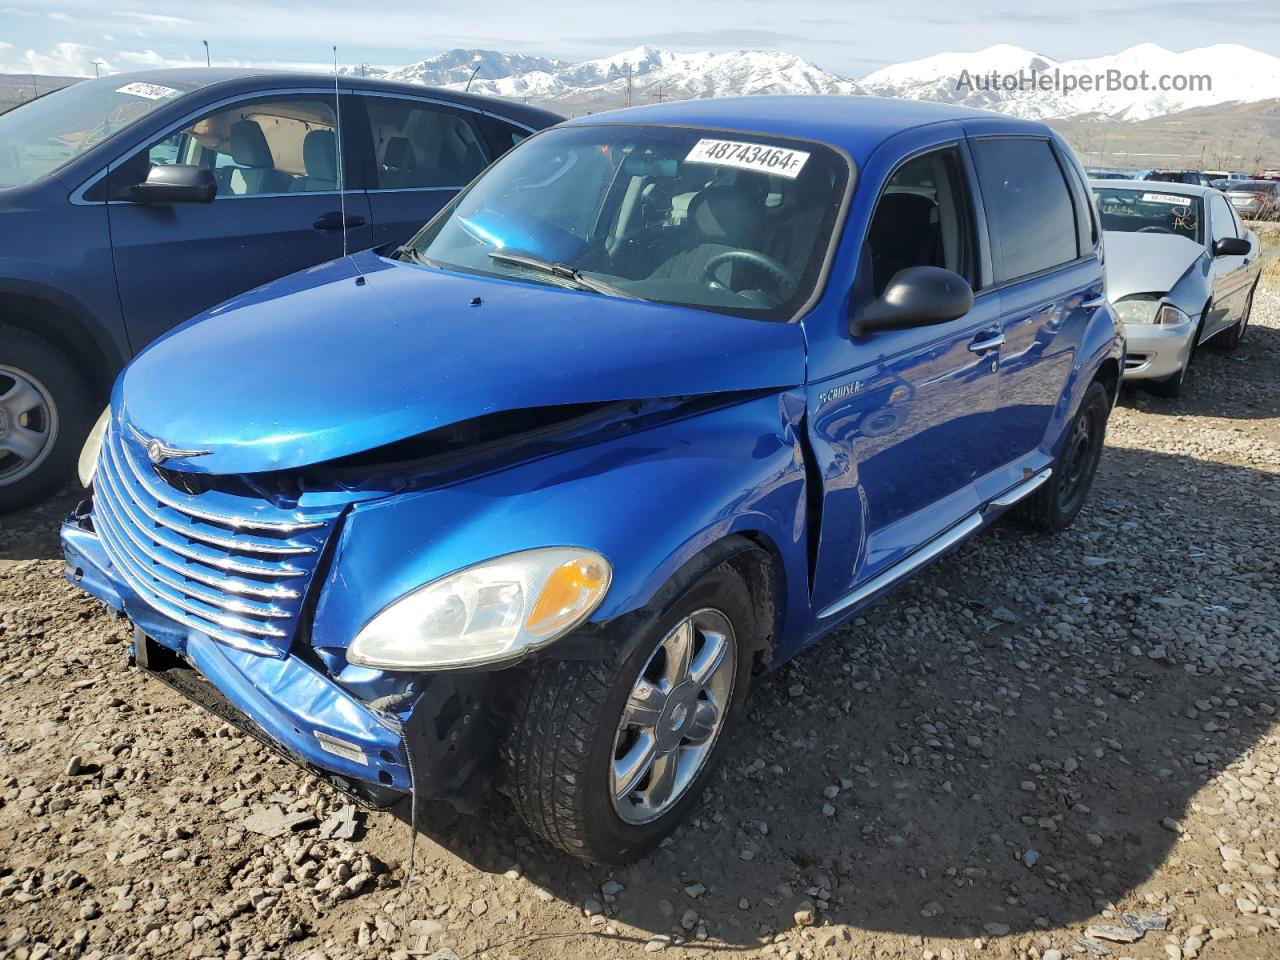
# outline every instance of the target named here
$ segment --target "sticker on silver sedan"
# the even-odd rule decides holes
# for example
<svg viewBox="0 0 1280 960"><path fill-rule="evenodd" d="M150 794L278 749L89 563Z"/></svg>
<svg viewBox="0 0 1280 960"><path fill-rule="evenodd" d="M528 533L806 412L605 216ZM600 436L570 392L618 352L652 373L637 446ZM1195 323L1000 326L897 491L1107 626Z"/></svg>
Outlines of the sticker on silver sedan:
<svg viewBox="0 0 1280 960"><path fill-rule="evenodd" d="M685 157L685 162L713 164L774 174L789 179L794 179L799 175L810 156L809 152L764 144L714 139L700 139Z"/></svg>
<svg viewBox="0 0 1280 960"><path fill-rule="evenodd" d="M1178 205L1188 205L1192 202L1189 197L1168 194L1154 193L1144 193L1140 199L1144 202L1154 202Z"/></svg>

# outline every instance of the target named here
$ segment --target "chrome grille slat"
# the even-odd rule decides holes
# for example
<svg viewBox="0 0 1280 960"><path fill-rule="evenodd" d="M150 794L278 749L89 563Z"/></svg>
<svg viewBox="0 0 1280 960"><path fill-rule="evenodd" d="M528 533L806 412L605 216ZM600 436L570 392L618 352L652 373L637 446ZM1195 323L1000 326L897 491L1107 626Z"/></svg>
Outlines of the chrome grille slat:
<svg viewBox="0 0 1280 960"><path fill-rule="evenodd" d="M146 584L146 579L152 579L144 568L139 567L128 551L121 548L120 544L116 543L117 553L134 582L142 584L146 593L174 607L208 621L218 627L264 637L284 637L288 634L280 628L265 624L259 624L236 617L223 615L197 606L181 597L175 597Z"/></svg>
<svg viewBox="0 0 1280 960"><path fill-rule="evenodd" d="M248 615L270 619L288 619L293 616L287 609L271 606L267 606L233 598L226 599L204 586L178 580L163 572L166 568L162 566L149 567L140 565L142 570L153 579L183 594L189 595L208 605L231 613ZM131 539L117 528L113 517L107 516L112 537L122 544L137 547L136 542L130 543ZM132 555L132 551L125 551L130 554L129 559L139 564L137 557Z"/></svg>
<svg viewBox="0 0 1280 960"><path fill-rule="evenodd" d="M222 591L245 596L257 596L266 599L296 599L301 596L298 591L275 584L256 585L227 578L219 579L216 575L205 572L189 564L177 566L170 560L147 545L115 515L113 506L105 499L98 504L99 515L108 520L118 535L127 541L129 546L158 566L174 571L184 578L217 588Z"/></svg>
<svg viewBox="0 0 1280 960"><path fill-rule="evenodd" d="M132 457L124 456L125 462L138 484L162 506L203 521L222 525L237 529L256 529L288 534L325 527L325 520L272 521L255 518L232 517L194 507L178 500L174 494L162 489L161 481L153 477L149 478Z"/></svg>
<svg viewBox="0 0 1280 960"><path fill-rule="evenodd" d="M128 517L130 530L145 531L146 537L163 548L188 559L202 563L218 571L228 570L241 574L276 578L303 576L306 571L288 564L278 564L243 558L234 558L213 552L206 547L174 542L169 528L163 528L163 532L149 527L146 517L140 518L134 511L135 505L131 498L126 498L118 486L112 470L102 470L102 477L112 498L112 507ZM100 461L100 468L108 465L114 468L114 462L109 462Z"/></svg>
<svg viewBox="0 0 1280 960"><path fill-rule="evenodd" d="M307 545L281 544L267 544L260 541L223 536L206 532L196 527L182 524L161 515L159 511L151 508L132 497L138 508L149 520L187 538L229 550L278 556L293 556L314 553L315 547ZM104 448L112 458L117 475L121 473L119 466L114 461L118 451L108 448L104 442ZM127 460L128 454L120 450L119 456ZM127 479L120 475L120 483L127 484Z"/></svg>
<svg viewBox="0 0 1280 960"><path fill-rule="evenodd" d="M105 436L94 484L93 518L102 546L122 580L142 601L181 627L196 631L235 648L278 657L287 652L319 550L335 519L269 521L261 518L265 500L218 491L210 493L210 503L196 505L158 488L162 478L147 479L147 467L121 436L117 421ZM242 498L244 516L231 513ZM285 578L297 579L296 587L279 582ZM305 532L300 542L290 535Z"/></svg>

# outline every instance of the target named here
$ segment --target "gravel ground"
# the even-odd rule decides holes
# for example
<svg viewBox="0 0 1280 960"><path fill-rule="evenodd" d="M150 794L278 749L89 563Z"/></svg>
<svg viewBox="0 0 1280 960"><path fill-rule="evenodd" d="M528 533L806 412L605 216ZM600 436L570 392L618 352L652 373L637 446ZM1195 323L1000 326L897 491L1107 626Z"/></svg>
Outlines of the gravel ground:
<svg viewBox="0 0 1280 960"><path fill-rule="evenodd" d="M1280 281L1258 295L1250 337L1236 354L1202 353L1187 397L1171 402L1128 390L1110 422L1109 444L1089 505L1067 535L1037 540L999 524L815 650L757 684L722 771L694 820L646 862L621 870L581 867L540 846L493 811L472 819L432 810L405 898L410 830L392 815L356 813L353 836L344 840L343 799L124 663L127 629L62 580L54 530L67 498L0 525L0 957L354 958L392 956L539 958L631 956L668 949L692 956L934 958L1259 958L1280 956L1280 740L1277 736L1280 648Z"/></svg>

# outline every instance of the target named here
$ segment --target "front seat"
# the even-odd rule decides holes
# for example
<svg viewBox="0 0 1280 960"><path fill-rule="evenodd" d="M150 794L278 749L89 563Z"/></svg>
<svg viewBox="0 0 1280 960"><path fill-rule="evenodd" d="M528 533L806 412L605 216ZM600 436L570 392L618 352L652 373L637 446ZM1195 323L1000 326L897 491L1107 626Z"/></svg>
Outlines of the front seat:
<svg viewBox="0 0 1280 960"><path fill-rule="evenodd" d="M411 143L406 137L394 136L388 139L383 148L379 177L379 186L391 188L402 188L418 185L414 181L414 175L417 169L417 156Z"/></svg>
<svg viewBox="0 0 1280 960"><path fill-rule="evenodd" d="M898 270L917 265L941 265L941 236L936 214L936 203L928 197L910 193L890 193L881 199L868 232L868 244L871 253L874 294L878 296Z"/></svg>
<svg viewBox="0 0 1280 960"><path fill-rule="evenodd" d="M269 145L260 125L255 120L241 119L230 126L229 139L232 160L237 166L230 177L230 192L234 195L247 195L284 192L288 190L292 179L289 175L275 169L274 161Z"/></svg>
<svg viewBox="0 0 1280 960"><path fill-rule="evenodd" d="M337 189L337 162L336 139L334 132L327 130L312 130L305 135L303 142L303 160L305 175L294 180L289 187L290 192L306 192L333 191Z"/></svg>
<svg viewBox="0 0 1280 960"><path fill-rule="evenodd" d="M662 262L652 274L652 278L698 281L704 276L706 264L725 251L745 249L758 251L762 249L764 230L763 198L759 192L734 185L718 185L703 189L690 201L686 221L691 232L680 245L682 249ZM720 281L728 285L731 264L725 264Z"/></svg>

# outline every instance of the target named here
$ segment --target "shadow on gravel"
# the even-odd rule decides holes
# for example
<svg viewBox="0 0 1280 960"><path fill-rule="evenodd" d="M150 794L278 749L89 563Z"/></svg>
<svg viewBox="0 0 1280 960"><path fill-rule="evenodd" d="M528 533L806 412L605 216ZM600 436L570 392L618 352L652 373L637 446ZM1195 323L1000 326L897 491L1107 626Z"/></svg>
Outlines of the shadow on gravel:
<svg viewBox="0 0 1280 960"><path fill-rule="evenodd" d="M11 513L0 513L0 561L18 561L36 559L51 559L61 556L59 531L62 519L68 515L84 494L77 484L75 488L66 488L51 498L31 508Z"/></svg>
<svg viewBox="0 0 1280 960"><path fill-rule="evenodd" d="M1214 339L1203 345L1197 353L1181 397L1173 400L1159 397L1144 388L1141 381L1126 383L1120 403L1155 415L1220 417L1230 419L1265 419L1280 416L1280 390L1276 389L1275 371L1280 362L1280 328L1253 324L1248 329L1246 337L1234 352L1217 349Z"/></svg>
<svg viewBox="0 0 1280 960"><path fill-rule="evenodd" d="M580 864L532 841L509 821L499 802L479 818L432 807L420 814L424 836L483 871L502 872L519 862L526 877L567 903L582 905L611 876L627 888L617 901L617 920L653 934L681 934L681 916L693 909L715 937L735 946L757 945L769 932L790 929L801 900L827 899L819 917L856 927L925 937L969 937L1078 923L1131 893L1176 853L1178 821L1207 782L1266 735L1276 699L1256 670L1222 667L1216 675L1185 672L1207 640L1232 647L1237 630L1266 638L1275 601L1260 598L1278 569L1264 529L1276 512L1275 477L1255 471L1133 449L1108 449L1092 502L1070 533L1034 539L1003 523L778 673L758 680L712 789L695 816L667 845L637 865L613 870ZM1185 516L1180 497L1224 493L1214 510ZM418 855L449 860L444 851L422 842ZM1165 642L1178 664L1150 656ZM707 888L695 899L685 891L693 883ZM838 797L823 793L843 781Z"/></svg>

